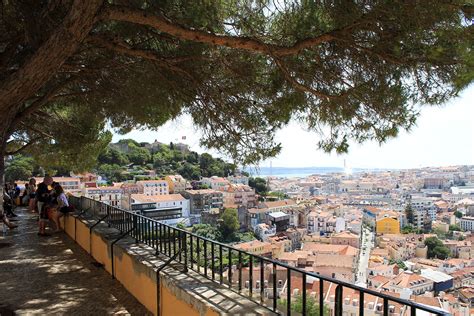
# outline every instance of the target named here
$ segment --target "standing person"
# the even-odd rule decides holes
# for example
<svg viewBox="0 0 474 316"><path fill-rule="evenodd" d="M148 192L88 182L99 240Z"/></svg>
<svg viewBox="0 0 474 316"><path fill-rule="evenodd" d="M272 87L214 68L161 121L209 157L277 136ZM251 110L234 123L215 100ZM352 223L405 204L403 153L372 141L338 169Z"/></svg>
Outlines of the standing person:
<svg viewBox="0 0 474 316"><path fill-rule="evenodd" d="M47 207L51 201L51 191L48 187L52 185L53 181L52 177L48 176L45 176L42 182L38 185L36 192L36 197L38 209L40 215L39 224L39 229L38 236L49 236L49 234L46 234L46 221L48 221Z"/></svg>
<svg viewBox="0 0 474 316"><path fill-rule="evenodd" d="M13 195L12 197L15 204L16 205L21 205L20 195L21 193L21 189L17 182L13 183Z"/></svg>
<svg viewBox="0 0 474 316"><path fill-rule="evenodd" d="M35 204L36 198L35 200L36 190L36 181L33 177L29 180L27 193L29 196L29 203L28 205L29 211L34 212L35 212L36 206L36 202Z"/></svg>
<svg viewBox="0 0 474 316"><path fill-rule="evenodd" d="M21 206L28 206L29 199L28 192L28 188L29 184L25 182L24 189L21 194L20 197Z"/></svg>

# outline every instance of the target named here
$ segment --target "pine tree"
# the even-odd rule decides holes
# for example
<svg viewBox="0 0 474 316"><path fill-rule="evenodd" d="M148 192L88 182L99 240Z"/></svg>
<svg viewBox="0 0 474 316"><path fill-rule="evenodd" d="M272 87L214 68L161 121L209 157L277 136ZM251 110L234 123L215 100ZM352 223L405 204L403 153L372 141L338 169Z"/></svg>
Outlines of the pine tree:
<svg viewBox="0 0 474 316"><path fill-rule="evenodd" d="M195 126L203 131L202 145L222 151L239 163L248 165L279 154L281 147L274 134L294 119L304 123L309 129L323 134L318 146L326 151L347 152L351 140L361 143L370 139L382 143L415 125L419 104L440 104L457 95L473 81L472 7L469 0L441 1L437 0L368 2L328 1L279 1L277 9L266 1L160 1L130 0L116 1L94 0L52 1L1 1L0 37L0 195L3 187L5 156L27 149L47 160L60 158L59 164L87 169L110 140L106 130L110 127L124 133L139 127L156 128L184 113L189 114Z"/></svg>

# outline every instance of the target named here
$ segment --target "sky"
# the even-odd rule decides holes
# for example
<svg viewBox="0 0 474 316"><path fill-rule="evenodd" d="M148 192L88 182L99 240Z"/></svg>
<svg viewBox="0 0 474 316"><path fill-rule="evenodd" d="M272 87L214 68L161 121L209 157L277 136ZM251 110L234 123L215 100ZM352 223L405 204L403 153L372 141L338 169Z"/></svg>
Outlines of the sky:
<svg viewBox="0 0 474 316"><path fill-rule="evenodd" d="M276 134L276 140L282 144L282 150L278 156L260 163L260 167L266 167L271 163L273 167L343 167L345 160L347 167L355 168L377 168L398 169L434 166L463 165L474 165L474 85L471 85L456 98L451 100L442 106L423 106L417 121L417 125L409 132L402 131L397 137L379 146L378 142L368 142L361 144L351 144L348 153L343 155L327 154L317 148L317 143L320 138L316 133L307 131L296 122L292 122ZM188 144L191 149L200 153L205 152L224 157L219 152L207 150L199 145L200 132L194 128L190 117L183 116L173 121L170 121L156 131L144 130L136 130L124 135L114 134L113 141L125 138L131 138L141 142L152 142L156 139L162 143L181 142ZM186 139L182 140L183 135Z"/></svg>

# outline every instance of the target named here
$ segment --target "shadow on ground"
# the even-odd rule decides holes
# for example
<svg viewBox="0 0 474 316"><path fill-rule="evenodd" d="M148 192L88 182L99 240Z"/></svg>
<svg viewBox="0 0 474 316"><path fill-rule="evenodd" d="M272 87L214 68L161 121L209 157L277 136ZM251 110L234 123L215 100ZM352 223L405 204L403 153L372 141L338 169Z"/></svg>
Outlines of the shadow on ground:
<svg viewBox="0 0 474 316"><path fill-rule="evenodd" d="M0 315L27 314L57 314L78 315L91 314L95 315L118 314L131 314L140 315L149 314L146 309L101 267L93 264L92 258L75 243L61 233L48 237L37 237L37 225L36 216L28 213L24 210L19 210L19 227L0 238Z"/></svg>

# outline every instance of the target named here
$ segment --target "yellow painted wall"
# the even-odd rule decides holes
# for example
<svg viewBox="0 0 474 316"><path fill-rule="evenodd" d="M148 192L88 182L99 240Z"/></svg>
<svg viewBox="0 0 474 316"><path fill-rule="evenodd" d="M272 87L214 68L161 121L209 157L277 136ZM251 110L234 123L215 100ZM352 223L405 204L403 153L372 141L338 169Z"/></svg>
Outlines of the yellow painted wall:
<svg viewBox="0 0 474 316"><path fill-rule="evenodd" d="M400 232L400 224L398 220L393 218L388 217L376 221L376 233L379 234L399 234Z"/></svg>
<svg viewBox="0 0 474 316"><path fill-rule="evenodd" d="M76 219L76 241L82 248L88 252L89 252L90 248L90 231L86 224L84 223L80 220Z"/></svg>
<svg viewBox="0 0 474 316"><path fill-rule="evenodd" d="M64 225L63 227L66 233L73 239L74 239L74 232L75 226L74 221L75 223L75 217L71 216L65 216L64 219Z"/></svg>
<svg viewBox="0 0 474 316"><path fill-rule="evenodd" d="M112 272L111 256L108 243L102 239L100 235L93 231L91 238L92 238L92 243L91 247L92 251L91 250L92 255L96 261L103 264L105 269L105 270L111 274Z"/></svg>
<svg viewBox="0 0 474 316"><path fill-rule="evenodd" d="M162 303L161 309L162 315L178 315L195 316L199 316L199 312L197 310L193 309L191 305L187 304L183 304L183 302L179 300L176 296L171 293L171 291L164 286L161 286L161 305Z"/></svg>
<svg viewBox="0 0 474 316"><path fill-rule="evenodd" d="M147 274L151 271L135 261L128 253L114 245L114 261L115 277L132 295L150 311L155 314L157 313L157 287L155 278ZM111 274L111 256L107 242L101 238L99 234L93 231L92 236L86 224L77 218L76 227L77 231L76 236L76 241L82 248L88 252L90 247L89 240L91 238L92 251L92 255L98 262L102 263L107 271ZM162 315L199 315L199 311L191 305L175 296L167 287L162 285L161 290ZM74 239L75 216L66 216L64 220L64 228L68 236ZM219 315L217 312L209 308L204 315L209 316Z"/></svg>
<svg viewBox="0 0 474 316"><path fill-rule="evenodd" d="M120 281L127 290L131 293L149 310L155 312L157 308L156 300L157 296L156 290L157 286L155 281L145 274L145 270L140 271L139 267L135 266L137 263L127 254L123 252L117 253L118 248L114 248L114 259L115 275L116 279Z"/></svg>

